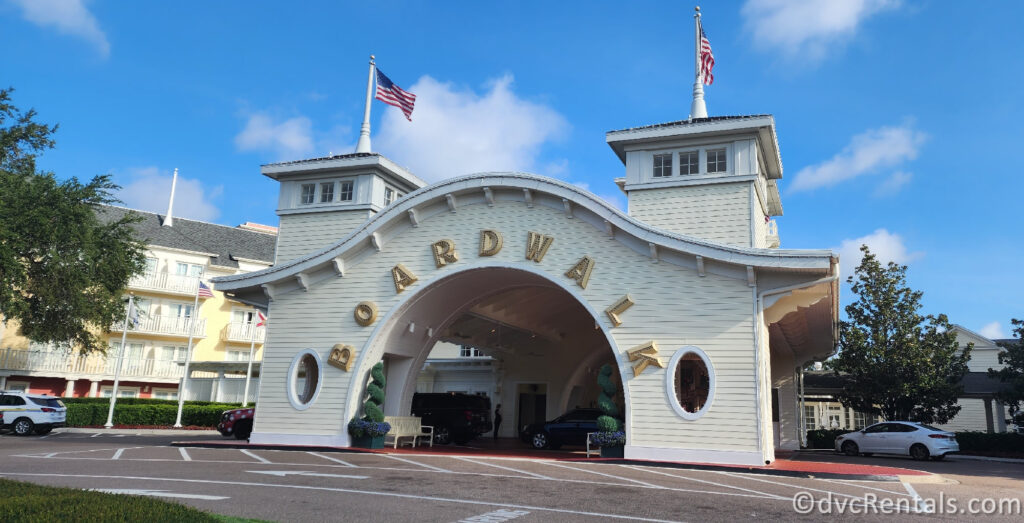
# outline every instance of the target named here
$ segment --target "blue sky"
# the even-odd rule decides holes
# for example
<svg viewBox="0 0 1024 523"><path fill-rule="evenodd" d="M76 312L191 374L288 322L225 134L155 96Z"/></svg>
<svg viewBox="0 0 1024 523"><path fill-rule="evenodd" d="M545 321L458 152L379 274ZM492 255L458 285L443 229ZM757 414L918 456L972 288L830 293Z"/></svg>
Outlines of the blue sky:
<svg viewBox="0 0 1024 523"><path fill-rule="evenodd" d="M396 109L374 102L373 147L430 181L482 170L526 170L578 183L620 206L625 202L611 182L624 168L604 142L605 131L687 118L693 74L692 5L673 2L510 3L395 1L380 5L331 2L138 2L103 0L0 0L0 85L16 87L15 104L38 109L42 121L59 123L58 148L42 157L41 166L65 177L112 173L128 206L163 212L172 169L180 168L177 214L230 225L251 221L276 225L276 183L258 174L262 163L353 151L361 119L369 53L394 82L419 96L411 124ZM751 0L704 5L704 26L716 55L715 84L706 88L709 115L774 113L786 175L781 184L785 216L778 218L783 248L833 248L843 253L844 273L856 266L856 246L865 241L884 258L910 264L910 285L924 291L925 312L948 314L952 321L994 337L1009 336L1009 318L1023 316L1024 219L1017 210L1024 188L1016 157L1022 149L1024 39L1018 30L1024 4L1009 1L984 4L882 0Z"/></svg>

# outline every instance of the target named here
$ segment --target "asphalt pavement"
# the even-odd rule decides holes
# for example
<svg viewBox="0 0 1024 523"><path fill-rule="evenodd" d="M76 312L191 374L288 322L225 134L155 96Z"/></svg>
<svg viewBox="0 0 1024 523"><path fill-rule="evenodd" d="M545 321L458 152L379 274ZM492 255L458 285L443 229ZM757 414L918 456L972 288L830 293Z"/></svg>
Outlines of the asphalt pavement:
<svg viewBox="0 0 1024 523"><path fill-rule="evenodd" d="M55 433L42 438L0 435L0 477L44 484L151 496L191 505L210 512L276 521L380 521L584 521L626 519L649 521L730 521L744 519L819 520L826 516L876 520L938 519L962 521L970 510L1008 512L994 518L1020 521L1020 504L1024 495L1024 465L973 461L920 463L890 458L852 458L890 466L925 469L938 474L915 480L866 481L766 475L739 472L530 458L473 457L409 453L393 454L203 448L170 446L171 441L204 440L209 436L90 433ZM852 459L839 456L821 456L823 460Z"/></svg>

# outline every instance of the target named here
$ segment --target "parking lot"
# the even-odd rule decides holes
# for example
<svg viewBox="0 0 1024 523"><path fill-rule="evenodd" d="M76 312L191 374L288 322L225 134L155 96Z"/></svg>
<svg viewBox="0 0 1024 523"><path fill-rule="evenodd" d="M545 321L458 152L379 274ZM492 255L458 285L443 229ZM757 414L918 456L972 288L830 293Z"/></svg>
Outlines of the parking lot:
<svg viewBox="0 0 1024 523"><path fill-rule="evenodd" d="M906 478L876 481L766 475L726 470L699 470L638 464L620 464L527 458L508 458L429 455L202 448L170 446L171 440L209 439L205 437L56 432L45 437L0 436L0 476L44 484L155 496L218 513L277 521L381 519L400 521L524 521L622 519L657 521L733 520L738 517L784 519L819 518L826 509L834 516L867 511L867 519L889 519L879 511L884 504L903 518L963 519L963 514L928 506L928 500L987 498L1018 498L1024 490L1024 465L975 462L932 463L927 466L948 468L940 477L927 477L923 483ZM794 496L817 504L804 516L794 508ZM914 462L890 460L889 466L912 467ZM1019 515L1005 514L1001 518L1019 520Z"/></svg>

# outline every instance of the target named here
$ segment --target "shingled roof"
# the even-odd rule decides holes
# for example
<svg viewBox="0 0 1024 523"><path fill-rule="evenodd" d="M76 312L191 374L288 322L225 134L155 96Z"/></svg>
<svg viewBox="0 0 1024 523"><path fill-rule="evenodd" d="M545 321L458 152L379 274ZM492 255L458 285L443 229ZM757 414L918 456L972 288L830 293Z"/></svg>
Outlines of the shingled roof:
<svg viewBox="0 0 1024 523"><path fill-rule="evenodd" d="M720 116L715 116L703 118L696 118L685 120L681 120L623 129L608 131L610 133L660 128L667 127L699 124L720 121L750 119L772 116L767 114L756 114L754 115L742 115Z"/></svg>
<svg viewBox="0 0 1024 523"><path fill-rule="evenodd" d="M98 213L100 219L113 221L119 219L132 210L142 217L142 221L132 225L139 239L152 246L194 251L212 254L209 263L213 266L238 268L238 259L256 260L272 264L274 260L276 241L275 235L250 230L175 217L172 226L162 227L164 216L154 213L114 206L99 206Z"/></svg>

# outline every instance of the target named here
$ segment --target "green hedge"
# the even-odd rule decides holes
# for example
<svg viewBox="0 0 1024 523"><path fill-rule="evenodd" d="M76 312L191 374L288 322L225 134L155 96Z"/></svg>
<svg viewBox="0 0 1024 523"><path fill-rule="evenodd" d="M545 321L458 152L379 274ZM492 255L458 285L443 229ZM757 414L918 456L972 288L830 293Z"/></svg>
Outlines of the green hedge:
<svg viewBox="0 0 1024 523"><path fill-rule="evenodd" d="M850 432L850 430L834 429L816 429L807 432L807 448L816 449L834 449L835 445L835 438L840 435Z"/></svg>
<svg viewBox="0 0 1024 523"><path fill-rule="evenodd" d="M118 398L117 405L177 405L179 400L173 399L128 398ZM60 399L66 404L91 404L96 403L109 404L109 398L89 398L83 397L71 398L65 397ZM241 406L240 403L214 402L212 401L185 401L189 405L232 405L237 408Z"/></svg>
<svg viewBox="0 0 1024 523"><path fill-rule="evenodd" d="M123 403L120 398L115 406L113 421L114 425L133 425L172 426L176 420L177 403L167 404L139 404ZM102 402L81 402L67 403L67 426L97 426L105 424L109 409L109 400ZM184 405L182 411L182 425L189 426L215 427L223 411L238 408L238 404L213 404L206 402L200 406L190 402Z"/></svg>
<svg viewBox="0 0 1024 523"><path fill-rule="evenodd" d="M959 432L956 432L956 438L962 451L999 452L1024 453L1024 434L1016 433Z"/></svg>

